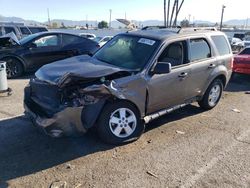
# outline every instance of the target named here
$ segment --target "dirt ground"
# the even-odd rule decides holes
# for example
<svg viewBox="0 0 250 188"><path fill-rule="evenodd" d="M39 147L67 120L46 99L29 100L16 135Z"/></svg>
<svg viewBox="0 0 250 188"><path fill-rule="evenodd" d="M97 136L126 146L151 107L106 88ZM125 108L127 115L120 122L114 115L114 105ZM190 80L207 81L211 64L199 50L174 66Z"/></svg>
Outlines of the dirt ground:
<svg viewBox="0 0 250 188"><path fill-rule="evenodd" d="M127 145L116 147L104 144L97 137L93 131L80 138L67 138L53 139L39 132L23 114L22 100L24 87L28 82L28 76L21 79L9 80L9 86L14 90L12 96L8 97L1 95L0 100L0 188L11 187L71 187L146 187L233 187L241 187L250 188L250 94L245 93L250 90L250 76L238 75L230 82L218 106L212 110L208 111L201 110L196 103L174 112L150 123L142 137L137 141Z"/></svg>

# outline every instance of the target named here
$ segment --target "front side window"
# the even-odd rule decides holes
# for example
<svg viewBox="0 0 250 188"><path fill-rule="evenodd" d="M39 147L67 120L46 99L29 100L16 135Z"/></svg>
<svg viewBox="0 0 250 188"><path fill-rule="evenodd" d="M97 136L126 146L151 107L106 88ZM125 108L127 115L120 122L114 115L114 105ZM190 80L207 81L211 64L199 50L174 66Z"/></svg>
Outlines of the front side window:
<svg viewBox="0 0 250 188"><path fill-rule="evenodd" d="M176 42L169 44L165 50L163 51L158 60L158 62L166 62L170 63L172 67L184 64L186 61L185 62L186 56L185 50L186 48L186 42L184 41L180 41L182 42Z"/></svg>
<svg viewBox="0 0 250 188"><path fill-rule="evenodd" d="M94 57L99 60L107 63L112 65L128 69L138 70L138 71L143 69L146 64L155 51L159 44L159 41L135 36L117 35L114 39L110 41L102 48L96 53Z"/></svg>
<svg viewBox="0 0 250 188"><path fill-rule="evenodd" d="M59 42L58 37L57 35L51 35L49 36L45 36L35 40L33 43L38 47L42 47L53 46L58 46Z"/></svg>
<svg viewBox="0 0 250 188"><path fill-rule="evenodd" d="M216 48L217 48L220 55L223 55L230 54L230 48L227 41L226 42L226 38L222 35L217 35L219 36L211 36L212 39L215 44Z"/></svg>
<svg viewBox="0 0 250 188"><path fill-rule="evenodd" d="M191 62L194 61L198 61L204 59L210 58L211 56L211 51L210 47L205 39L191 39L190 42L190 58Z"/></svg>

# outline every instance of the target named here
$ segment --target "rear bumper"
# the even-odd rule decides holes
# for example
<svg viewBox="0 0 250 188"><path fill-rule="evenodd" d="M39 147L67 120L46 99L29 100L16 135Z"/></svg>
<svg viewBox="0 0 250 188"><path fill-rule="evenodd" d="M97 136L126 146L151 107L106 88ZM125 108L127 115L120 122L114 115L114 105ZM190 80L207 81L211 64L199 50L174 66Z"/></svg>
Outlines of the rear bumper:
<svg viewBox="0 0 250 188"><path fill-rule="evenodd" d="M68 107L61 111L55 114L51 117L50 118L38 115L38 114L31 110L30 106L26 103L24 103L25 115L29 116L32 121L34 125L47 134L53 137L70 136L77 136L82 134L86 132L87 130L83 127L81 117L83 107Z"/></svg>

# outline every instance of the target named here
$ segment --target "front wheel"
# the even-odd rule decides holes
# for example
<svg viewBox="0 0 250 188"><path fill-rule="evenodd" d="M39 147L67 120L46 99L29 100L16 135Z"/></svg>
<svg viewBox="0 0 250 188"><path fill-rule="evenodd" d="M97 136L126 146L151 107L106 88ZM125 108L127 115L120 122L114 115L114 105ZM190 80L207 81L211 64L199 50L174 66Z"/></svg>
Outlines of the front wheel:
<svg viewBox="0 0 250 188"><path fill-rule="evenodd" d="M223 89L223 84L221 80L219 79L215 79L210 85L206 91L201 101L198 102L201 108L206 109L204 110L209 110L215 107L218 103L221 97Z"/></svg>
<svg viewBox="0 0 250 188"><path fill-rule="evenodd" d="M7 78L14 78L18 77L22 75L24 70L23 71L23 66L19 60L15 58L10 57L6 57L6 58L1 59L6 62L6 68Z"/></svg>
<svg viewBox="0 0 250 188"><path fill-rule="evenodd" d="M97 126L97 130L100 138L104 141L111 144L121 144L133 141L138 139L144 131L145 125L144 127L144 123L140 118L140 116L138 111L136 107L128 102L124 101L119 101L115 103L110 103L106 105L105 106L98 120Z"/></svg>

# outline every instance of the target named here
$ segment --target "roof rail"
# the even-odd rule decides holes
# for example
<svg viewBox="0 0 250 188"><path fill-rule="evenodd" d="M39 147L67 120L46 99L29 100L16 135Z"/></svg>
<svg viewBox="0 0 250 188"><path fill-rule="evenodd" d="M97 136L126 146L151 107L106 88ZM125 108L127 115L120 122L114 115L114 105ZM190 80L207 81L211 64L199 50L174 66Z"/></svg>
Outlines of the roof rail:
<svg viewBox="0 0 250 188"><path fill-rule="evenodd" d="M173 27L159 26L146 26L141 29L142 30L147 30L160 29L171 29L182 28L179 26Z"/></svg>
<svg viewBox="0 0 250 188"><path fill-rule="evenodd" d="M188 32L199 31L203 30L212 31L217 31L217 28L215 27L195 27L197 28L191 27L193 28L182 28L177 32L179 33Z"/></svg>

